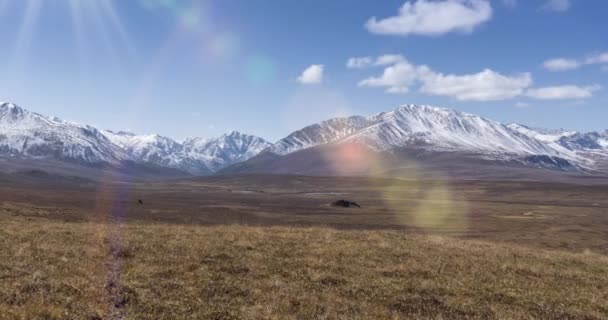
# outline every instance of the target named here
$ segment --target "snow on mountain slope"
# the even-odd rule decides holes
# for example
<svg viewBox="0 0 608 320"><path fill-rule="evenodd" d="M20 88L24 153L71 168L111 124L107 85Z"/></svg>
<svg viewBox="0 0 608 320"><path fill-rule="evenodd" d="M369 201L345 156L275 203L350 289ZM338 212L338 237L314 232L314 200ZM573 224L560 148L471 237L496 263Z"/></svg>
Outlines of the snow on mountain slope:
<svg viewBox="0 0 608 320"><path fill-rule="evenodd" d="M213 171L216 171L223 168L238 162L245 161L256 155L263 150L272 146L272 144L259 137L245 134L235 131L225 134L217 138L209 139L195 138L186 140L183 144L185 151L189 158L203 162Z"/></svg>
<svg viewBox="0 0 608 320"><path fill-rule="evenodd" d="M118 146L122 148L126 148L128 145L132 143L134 137L136 137L136 134L130 132L124 131L101 130L102 134L103 134L112 142Z"/></svg>
<svg viewBox="0 0 608 320"><path fill-rule="evenodd" d="M559 139L558 143L568 149L575 151L597 151L599 152L608 151L606 143L606 135L596 132L590 132L588 133L576 133L570 136Z"/></svg>
<svg viewBox="0 0 608 320"><path fill-rule="evenodd" d="M217 138L191 138L181 143L166 137L158 135L136 135L132 133L104 131L108 138L127 152L135 161L143 163L152 163L160 166L178 169L194 174L208 174L240 161L244 161L256 155L262 150L268 148L271 144L258 137L235 132L223 135Z"/></svg>
<svg viewBox="0 0 608 320"><path fill-rule="evenodd" d="M603 147L603 148L608 150L608 129L601 134L601 138L598 140L598 144Z"/></svg>
<svg viewBox="0 0 608 320"><path fill-rule="evenodd" d="M337 141L347 137L372 124L369 119L359 116L352 116L354 117L332 119L316 124L308 126L291 134L287 137L277 142L269 151L276 154L283 155L318 145Z"/></svg>
<svg viewBox="0 0 608 320"><path fill-rule="evenodd" d="M511 129L517 131L525 135L547 143L552 143L557 141L564 137L569 137L578 133L575 131L569 131L561 129L555 130L550 130L538 128L533 128L529 127L516 123L512 123L506 126Z"/></svg>
<svg viewBox="0 0 608 320"><path fill-rule="evenodd" d="M608 130L602 133L598 132L591 132L583 133L574 131L558 130L535 129L517 124L509 124L510 127L528 136L539 140L545 143L554 149L560 150L576 154L579 159L583 158L582 162L589 167L593 167L593 163L600 161L608 162Z"/></svg>
<svg viewBox="0 0 608 320"><path fill-rule="evenodd" d="M428 106L410 105L405 105L393 111L379 114L369 118L375 124L348 138L349 141L366 141L384 150L396 147L412 146L422 146L433 150L450 151L461 151L499 155L507 154L520 155L529 155L540 154L563 157L570 157L574 155L557 151L536 140L521 134L497 122L474 115L453 110Z"/></svg>
<svg viewBox="0 0 608 320"><path fill-rule="evenodd" d="M55 118L50 118L31 112L9 103L2 103L0 107L0 153L7 155L37 158L50 158L63 160L80 161L88 163L109 163L114 164L130 158L120 147L114 144L104 135L93 127L65 122Z"/></svg>
<svg viewBox="0 0 608 320"><path fill-rule="evenodd" d="M438 107L415 105L404 105L392 111L378 114L367 118L357 117L333 119L302 129L279 141L270 151L276 154L283 155L322 144L340 142L360 142L383 151L404 147L417 147L440 151L451 151L479 153L491 158L499 158L519 156L542 155L565 158L571 160L579 160L576 154L564 148L553 148L545 143L499 123L474 115Z"/></svg>
<svg viewBox="0 0 608 320"><path fill-rule="evenodd" d="M602 132L579 133L573 131L537 129L515 124L505 125L475 115L437 107L414 105L404 105L392 111L380 113L369 117L356 116L332 119L306 127L273 144L255 136L234 132L215 138L192 138L182 142L158 135L141 135L125 132L101 131L89 126L71 123L37 114L8 103L0 104L0 155L37 159L51 159L77 161L89 164L105 163L119 164L125 161L176 169L198 175L210 174L236 163L246 161L266 149L268 157L274 155L284 156L301 150L334 143L361 143L376 150L392 153L402 149L416 149L443 152L466 153L485 160L513 161L533 166L569 170L575 167L590 168L595 164L608 168L608 131Z"/></svg>
<svg viewBox="0 0 608 320"><path fill-rule="evenodd" d="M183 146L175 141L169 138L154 134L150 135L137 135L126 132L122 132L102 131L114 143L122 148L134 161L144 163L150 163L164 167L182 169L181 165L184 155Z"/></svg>
<svg viewBox="0 0 608 320"><path fill-rule="evenodd" d="M116 165L126 161L180 170L195 174L208 174L239 161L247 160L262 150L269 147L270 143L258 137L234 132L214 139L194 138L183 144L169 138L154 134L150 135L138 135L127 132L100 131L90 126L75 124L31 112L9 103L1 103L0 108L0 155L18 156L27 158L67 160L91 164L106 163Z"/></svg>

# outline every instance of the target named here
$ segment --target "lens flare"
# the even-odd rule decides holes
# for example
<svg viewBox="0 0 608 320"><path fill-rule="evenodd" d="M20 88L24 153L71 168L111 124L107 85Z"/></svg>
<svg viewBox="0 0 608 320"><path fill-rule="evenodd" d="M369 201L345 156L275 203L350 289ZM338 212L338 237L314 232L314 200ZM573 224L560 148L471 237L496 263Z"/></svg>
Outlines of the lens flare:
<svg viewBox="0 0 608 320"><path fill-rule="evenodd" d="M466 199L450 187L448 180L436 172L430 173L424 169L424 164L406 157L402 154L385 152L371 148L367 143L351 138L352 141L322 146L323 158L329 166L331 172L340 175L348 175L367 176L382 209L392 213L395 224L411 227L428 233L457 235L467 230L468 226L468 205ZM395 169L396 164L400 166Z"/></svg>
<svg viewBox="0 0 608 320"><path fill-rule="evenodd" d="M457 233L465 231L467 227L467 218L466 220L467 209L466 202L459 199L457 197L444 182L436 182L436 184L425 190L423 198L419 202L413 214L413 223L415 226L440 233Z"/></svg>
<svg viewBox="0 0 608 320"><path fill-rule="evenodd" d="M205 6L206 3L202 1L182 0L139 0L140 5L145 9L152 11L160 10L159 11L167 12L177 20L180 27L186 29L197 30L195 29L202 30L209 29L209 25L205 24L208 22L207 15L208 10Z"/></svg>
<svg viewBox="0 0 608 320"><path fill-rule="evenodd" d="M247 61L246 66L246 76L250 83L255 86L262 86L266 85L270 83L275 79L277 70L275 64L271 58L267 56L262 54L258 54L250 57Z"/></svg>
<svg viewBox="0 0 608 320"><path fill-rule="evenodd" d="M212 35L210 38L203 41L203 54L204 58L221 59L227 59L231 58L235 56L239 49L240 43L240 39L236 34L229 32L222 32L217 34Z"/></svg>
<svg viewBox="0 0 608 320"><path fill-rule="evenodd" d="M395 222L402 225L414 227L425 232L439 234L460 234L468 229L468 206L466 200L457 191L452 189L447 179L436 172L430 173L425 170L424 164L409 160L404 160L399 156L403 164L396 172L390 171L384 171L385 176L397 175L404 178L400 178L382 181L381 185L377 185L378 194L386 207L394 213Z"/></svg>
<svg viewBox="0 0 608 320"><path fill-rule="evenodd" d="M333 145L322 146L322 156L325 162L329 165L330 171L338 174L339 175L369 175L376 171L382 161L379 157L376 151L361 143L353 142L349 142Z"/></svg>

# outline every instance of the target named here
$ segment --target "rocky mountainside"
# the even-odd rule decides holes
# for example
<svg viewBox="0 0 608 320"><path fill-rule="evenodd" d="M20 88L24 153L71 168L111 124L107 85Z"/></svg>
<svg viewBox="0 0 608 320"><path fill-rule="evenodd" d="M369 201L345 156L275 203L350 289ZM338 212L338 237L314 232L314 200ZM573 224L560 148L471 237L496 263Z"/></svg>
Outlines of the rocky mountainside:
<svg viewBox="0 0 608 320"><path fill-rule="evenodd" d="M356 174L400 171L415 162L421 167L430 165L441 170L462 168L474 170L477 165L489 166L495 171L500 167L501 172L513 167L539 168L563 171L591 173L608 171L608 131L583 133L574 131L540 129L518 124L507 125L475 115L448 109L422 105L407 105L368 117L356 116L332 119L297 130L274 144L255 136L234 132L215 138L191 138L181 142L155 134L148 135L102 130L89 126L72 123L31 112L9 103L2 103L0 107L0 158L23 159L34 161L61 161L85 165L119 166L128 163L132 169L134 164L145 166L145 173L159 167L197 175L207 175L217 173L268 173L331 174L337 167L349 169L337 173ZM371 163L361 166L357 164L371 159L382 159L382 165Z"/></svg>
<svg viewBox="0 0 608 320"><path fill-rule="evenodd" d="M415 155L419 157L428 157L426 161L432 161L437 158L429 157L430 154L440 154L445 166L449 164L446 154L455 162L474 159L499 165L507 164L533 168L541 168L565 171L592 171L599 168L598 164L608 159L608 144L605 133L578 133L573 131L536 129L517 124L504 125L498 122L475 115L448 109L422 105L404 105L392 111L385 112L368 117L354 117L333 119L306 127L289 135L261 154L242 164L238 164L223 172L265 172L269 169L268 162L274 163L271 167L283 166L282 171L290 171L288 164L280 164L280 158L289 158L291 163L298 163L291 154L305 154L313 159L314 150L327 154L330 149L338 150L343 145L361 145L387 157L393 158L392 165L398 167L401 161L394 159L396 155ZM294 166L293 171L303 173L308 171ZM319 157L316 161L325 161L325 157Z"/></svg>
<svg viewBox="0 0 608 320"><path fill-rule="evenodd" d="M5 155L29 158L49 158L89 163L105 163L114 164L131 159L126 151L113 143L101 132L93 127L66 122L56 118L50 118L31 112L9 103L0 104L0 154Z"/></svg>
<svg viewBox="0 0 608 320"><path fill-rule="evenodd" d="M273 145L261 138L251 135L244 134L236 131L229 133L216 138L207 139L197 138L187 139L183 144L188 157L197 161L204 162L209 169L214 172L233 164L247 160Z"/></svg>
<svg viewBox="0 0 608 320"><path fill-rule="evenodd" d="M1 103L0 108L0 156L44 160L63 160L85 165L122 165L127 162L164 168L176 169L196 175L211 174L216 171L237 162L244 161L272 145L261 138L236 132L210 139L198 138L188 139L183 144L170 138L154 134L150 135L138 135L127 132L116 132L105 130L99 130L90 126L66 122L56 118L47 117L24 109L9 103Z"/></svg>

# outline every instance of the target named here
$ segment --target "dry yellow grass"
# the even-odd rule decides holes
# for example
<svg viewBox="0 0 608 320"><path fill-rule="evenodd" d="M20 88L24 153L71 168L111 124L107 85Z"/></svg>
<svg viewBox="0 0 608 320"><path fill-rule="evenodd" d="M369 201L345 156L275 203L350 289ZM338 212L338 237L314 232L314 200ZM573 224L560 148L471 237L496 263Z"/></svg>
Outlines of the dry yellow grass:
<svg viewBox="0 0 608 320"><path fill-rule="evenodd" d="M601 255L538 250L515 246L428 236L418 236L396 231L343 231L321 228L219 226L215 227L130 223L123 226L93 223L66 223L38 218L4 217L0 229L0 319L382 319L608 319L608 257Z"/></svg>

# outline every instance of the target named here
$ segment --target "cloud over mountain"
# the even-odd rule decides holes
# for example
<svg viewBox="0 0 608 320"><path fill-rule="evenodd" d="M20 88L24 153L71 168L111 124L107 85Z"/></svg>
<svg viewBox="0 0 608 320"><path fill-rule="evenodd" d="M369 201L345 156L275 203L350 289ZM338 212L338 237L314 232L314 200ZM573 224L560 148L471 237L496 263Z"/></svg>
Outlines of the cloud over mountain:
<svg viewBox="0 0 608 320"><path fill-rule="evenodd" d="M520 95L532 84L531 75L523 74L508 76L486 68L479 73L458 75L438 73L425 65L419 66L412 64L401 56L399 60L395 59L393 64L385 68L381 75L367 78L359 82L360 87L384 87L387 93L407 93L413 85L420 84L420 92L433 95L447 96L462 100L487 101L509 99ZM379 61L385 56L381 56L375 61Z"/></svg>
<svg viewBox="0 0 608 320"><path fill-rule="evenodd" d="M465 74L447 74L436 71L425 65L416 65L410 62L404 57L400 55L382 55L375 59L368 58L366 66L378 66L387 64L382 74L364 79L358 83L358 87L377 87L384 88L387 93L399 94L408 93L414 85L418 87L418 92L431 95L450 97L462 101L490 101L505 100L525 96L536 99L577 99L591 97L595 91L600 90L600 86L595 85L583 87L569 84L550 87L533 88L533 78L529 72L507 75L503 74L488 68L475 73Z"/></svg>

